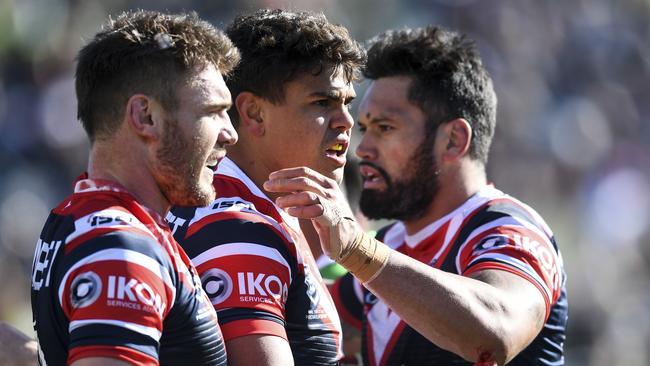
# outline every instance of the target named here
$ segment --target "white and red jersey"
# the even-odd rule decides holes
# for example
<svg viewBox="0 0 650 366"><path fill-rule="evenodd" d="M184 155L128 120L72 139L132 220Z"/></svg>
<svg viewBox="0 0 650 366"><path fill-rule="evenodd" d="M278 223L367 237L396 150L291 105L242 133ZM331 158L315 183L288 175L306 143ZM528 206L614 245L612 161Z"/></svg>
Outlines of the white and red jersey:
<svg viewBox="0 0 650 366"><path fill-rule="evenodd" d="M297 220L281 210L245 175L235 163L226 158L219 164L213 182L218 197L209 207L195 208L173 208L167 218L176 238L186 251L199 272L205 290L217 311L225 340L253 334L263 334L281 337L289 342L296 365L335 365L342 355L340 321L331 297L323 281Z"/></svg>
<svg viewBox="0 0 650 366"><path fill-rule="evenodd" d="M530 207L491 186L486 186L457 209L412 235L407 235L403 224L398 222L383 229L378 233L378 238L394 249L438 269L464 276L486 269L504 270L517 275L532 283L541 292L546 304L546 323L541 332L530 345L511 361L508 365L563 365L563 346L567 319L566 278L561 257L552 232L540 216ZM395 313L351 276L347 275L335 284L333 294L342 317L351 324L362 328L364 365L472 365L453 353L440 349L410 327Z"/></svg>
<svg viewBox="0 0 650 366"><path fill-rule="evenodd" d="M74 193L52 211L43 229L37 244L32 271L32 309L40 350L39 364L63 365L88 357L105 357L114 358L137 365L180 364L205 365L226 365L225 349L215 312L200 285L200 279L189 259L175 241L164 219L154 212L141 205L117 183L84 179L77 182Z"/></svg>

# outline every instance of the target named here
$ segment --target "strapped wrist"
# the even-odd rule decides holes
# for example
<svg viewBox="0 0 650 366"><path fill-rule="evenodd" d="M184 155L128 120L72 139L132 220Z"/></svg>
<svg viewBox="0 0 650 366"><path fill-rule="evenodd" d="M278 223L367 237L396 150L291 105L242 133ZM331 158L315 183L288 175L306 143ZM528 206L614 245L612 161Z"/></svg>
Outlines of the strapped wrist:
<svg viewBox="0 0 650 366"><path fill-rule="evenodd" d="M383 243L375 239L371 236L361 231L356 237L355 240L344 247L336 261L344 267L363 283L369 282L376 278L386 265L389 258L391 249Z"/></svg>

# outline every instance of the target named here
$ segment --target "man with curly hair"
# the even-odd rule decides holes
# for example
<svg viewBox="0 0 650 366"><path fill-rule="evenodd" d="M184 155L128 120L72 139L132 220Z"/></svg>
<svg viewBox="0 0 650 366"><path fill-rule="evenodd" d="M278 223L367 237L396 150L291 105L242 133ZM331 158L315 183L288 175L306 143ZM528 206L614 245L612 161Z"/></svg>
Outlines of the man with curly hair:
<svg viewBox="0 0 650 366"><path fill-rule="evenodd" d="M566 278L561 257L552 232L541 217L530 207L497 189L487 181L485 167L496 121L496 98L492 84L473 43L460 34L433 27L390 31L377 38L369 51L365 74L372 82L360 106L358 123L363 136L357 150L363 184L360 205L362 212L371 219L385 218L399 220L380 231L377 240L365 234L347 210L342 193L332 180L308 168L292 168L273 173L264 187L269 191L287 194L275 200L277 205L298 218L312 218L318 230L324 252L354 274L342 279L332 294L340 299L340 315L363 328L363 357L365 365L527 365L561 365L567 318Z"/></svg>
<svg viewBox="0 0 650 366"><path fill-rule="evenodd" d="M156 12L137 11L124 13L112 20L79 52L76 73L78 115L91 143L88 172L75 183L74 193L53 209L38 239L32 271L32 309L39 346L39 365L226 365L226 354L215 311L201 286L199 277L186 254L174 239L164 218L171 205L208 205L215 197L211 168L225 157L225 146L235 143L238 138L227 113L232 99L223 78L239 61L239 52L224 34L193 14L169 15Z"/></svg>
<svg viewBox="0 0 650 366"><path fill-rule="evenodd" d="M214 185L219 194L216 200L206 208L174 209L167 219L174 224L175 236L191 257L200 274L203 285L218 313L230 362L237 365L335 365L341 357L341 328L334 304L325 286L298 221L276 206L273 201L277 196L263 191L262 184L273 170L300 165L305 165L340 183L342 178L353 120L347 109L355 95L352 85L365 58L365 52L350 36L344 27L329 23L322 14L273 10L261 10L238 18L227 28L227 34L242 53L242 61L227 81L236 106L231 115L240 137L238 145L229 148L229 159L225 159L215 172Z"/></svg>

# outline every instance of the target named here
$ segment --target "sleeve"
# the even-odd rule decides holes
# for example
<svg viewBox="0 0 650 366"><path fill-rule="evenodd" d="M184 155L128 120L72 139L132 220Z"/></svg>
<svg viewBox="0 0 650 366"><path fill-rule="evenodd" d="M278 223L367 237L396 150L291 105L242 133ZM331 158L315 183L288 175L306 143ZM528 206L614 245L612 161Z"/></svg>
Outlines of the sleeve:
<svg viewBox="0 0 650 366"><path fill-rule="evenodd" d="M154 238L123 231L115 231L85 241L66 254L64 265L65 272L58 284L58 299L64 313L69 321L69 342L68 364L83 358L100 356L114 358L137 365L158 365L158 351L163 328L163 321L173 304L176 295L172 263L164 250Z"/></svg>
<svg viewBox="0 0 650 366"><path fill-rule="evenodd" d="M201 278L202 284L217 312L222 332L226 341L235 338L252 334L264 334L278 336L287 340L285 308L292 279L297 267L295 256L289 250L289 246L280 232L269 222L261 219L259 215L238 213L236 217L223 213L215 215L211 222L202 221L199 228L189 227L187 237L177 238L185 248L191 248L191 258Z"/></svg>
<svg viewBox="0 0 650 366"><path fill-rule="evenodd" d="M348 273L337 279L332 287L332 296L338 312L342 319L350 325L358 329L362 329L363 311L364 313L363 302L363 289L360 283L351 273Z"/></svg>
<svg viewBox="0 0 650 366"><path fill-rule="evenodd" d="M520 276L530 282L538 288L546 303L546 315L548 316L551 305L555 303L560 296L561 288L561 277L562 273L560 256L553 244L553 237L549 238L543 231L529 224L523 223L513 218L508 218L500 225L481 231L481 227L472 233L461 249L456 264L460 274L467 276L480 270L493 269L504 270Z"/></svg>

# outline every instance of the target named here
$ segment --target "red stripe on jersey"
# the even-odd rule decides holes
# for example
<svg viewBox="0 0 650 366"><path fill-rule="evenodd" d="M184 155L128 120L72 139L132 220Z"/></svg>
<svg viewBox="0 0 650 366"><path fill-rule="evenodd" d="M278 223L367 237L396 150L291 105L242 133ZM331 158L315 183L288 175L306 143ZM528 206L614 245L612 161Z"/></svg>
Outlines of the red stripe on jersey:
<svg viewBox="0 0 650 366"><path fill-rule="evenodd" d="M386 365L389 357L395 345L407 324L404 321L400 321L387 344L381 359L381 366Z"/></svg>
<svg viewBox="0 0 650 366"><path fill-rule="evenodd" d="M441 250L444 244L445 236L451 221L448 221L428 237L417 244L414 248L410 248L407 243L403 243L397 250L426 264L430 264L439 250ZM444 258L440 258L437 262L441 264Z"/></svg>
<svg viewBox="0 0 650 366"><path fill-rule="evenodd" d="M278 222L283 222L281 215L277 212L276 208L272 202L266 199L253 194L247 186L239 179L225 175L220 174L216 174L213 180L213 185L218 194L219 197L230 197L228 196L240 197L254 204L257 210L265 214L270 216Z"/></svg>
<svg viewBox="0 0 650 366"><path fill-rule="evenodd" d="M93 262L75 269L67 278L62 295L62 308L69 321L78 321L98 319L103 319L133 323L162 331L162 322L164 317L170 309L173 298L172 291L161 278L145 266L130 262L118 260L107 260L98 262ZM78 284L71 288L75 280L82 277L86 278L87 283L93 283L92 287L81 288ZM91 276L99 281L99 285L88 280L87 274L93 272L97 277ZM72 291L75 291L76 298L81 300L75 305L72 299ZM84 304L83 299L92 299L94 295L98 296L93 300L87 300ZM101 293L92 294L93 289Z"/></svg>
<svg viewBox="0 0 650 366"><path fill-rule="evenodd" d="M379 363L377 362L375 353L374 349L373 332L370 322L366 322L367 326L367 341L368 353L370 360L370 364L374 366L381 366L385 365L395 345L407 324L403 321L401 319L395 328L389 340L386 345Z"/></svg>
<svg viewBox="0 0 650 366"><path fill-rule="evenodd" d="M474 210L468 215L465 218L461 224L457 227L456 232L449 242L448 246L446 247L444 251L440 256L434 266L436 268L440 268L444 262L451 249L453 248L456 241L462 230L472 217L483 208L489 204L485 203L485 204L481 205ZM445 234L442 240L447 236L447 230L449 230L449 222L445 225L444 232Z"/></svg>
<svg viewBox="0 0 650 366"><path fill-rule="evenodd" d="M341 277L335 281L330 292L333 299L335 305L340 317L350 325L357 329L362 330L362 320L354 316L348 309L345 305L341 298L340 291L340 287Z"/></svg>
<svg viewBox="0 0 650 366"><path fill-rule="evenodd" d="M262 334L276 336L280 337L288 341L286 331L283 325L270 320L260 319L244 319L240 320L232 321L225 324L220 324L221 332L222 330L223 337L226 342L239 337L255 334Z"/></svg>
<svg viewBox="0 0 650 366"><path fill-rule="evenodd" d="M146 354L130 348L121 346L79 346L71 349L69 353L67 363L71 364L81 359L95 357L103 357L116 359L137 366L158 366L159 364L158 360Z"/></svg>
<svg viewBox="0 0 650 366"><path fill-rule="evenodd" d="M490 253L503 254L522 261L529 265L541 278L551 295L550 304L555 303L561 294L561 270L558 256L549 239L541 236L536 232L525 227L499 226L488 230L474 238L463 247L459 256L460 272L464 272L467 267L477 256ZM476 251L474 247L490 237L498 237L503 241L491 248ZM543 296L548 297L545 290ZM537 285L537 280L533 283Z"/></svg>

